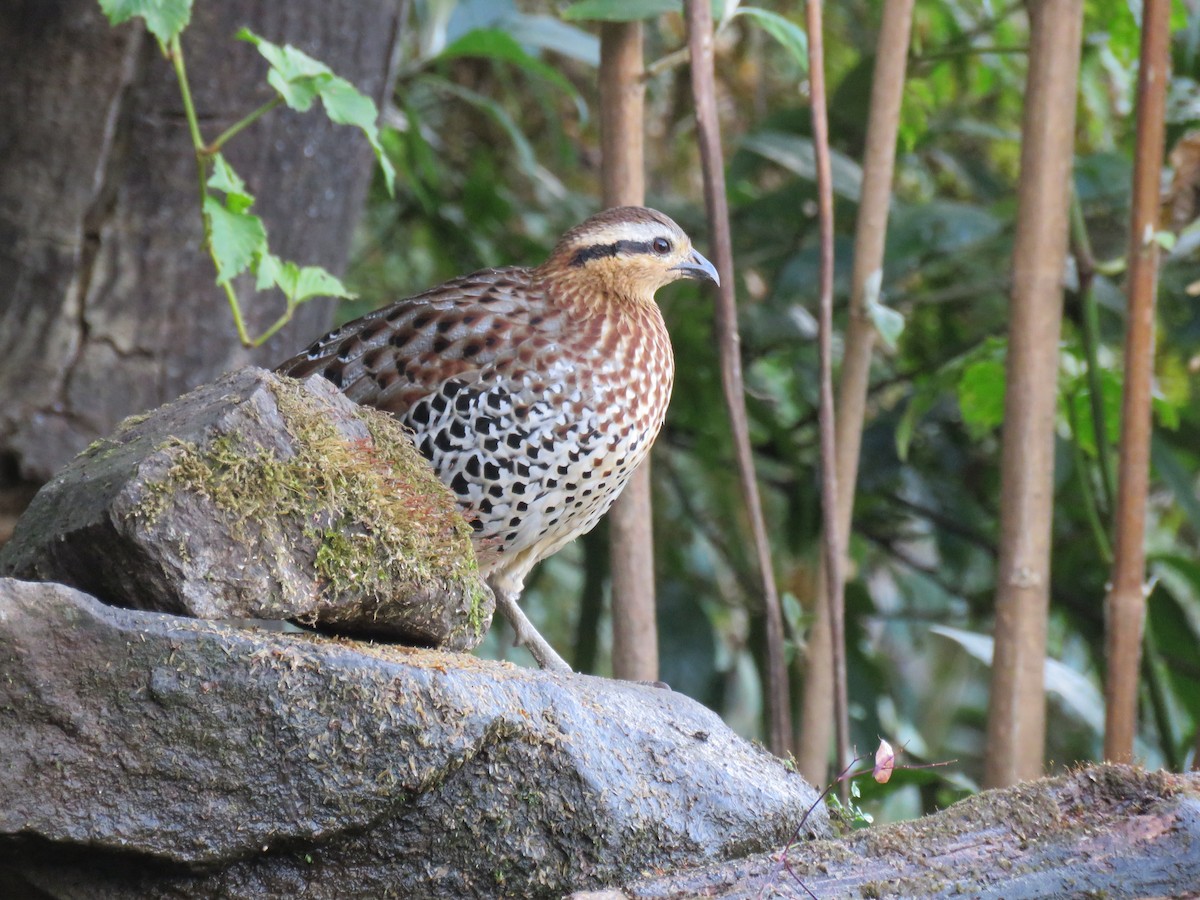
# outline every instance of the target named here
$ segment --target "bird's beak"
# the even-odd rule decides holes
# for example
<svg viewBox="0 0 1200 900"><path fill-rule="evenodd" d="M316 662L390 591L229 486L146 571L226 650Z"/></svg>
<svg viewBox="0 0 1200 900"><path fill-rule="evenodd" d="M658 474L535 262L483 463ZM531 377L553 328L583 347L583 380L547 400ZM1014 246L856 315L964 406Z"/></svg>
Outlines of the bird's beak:
<svg viewBox="0 0 1200 900"><path fill-rule="evenodd" d="M720 280L718 273L713 264L697 251L693 249L687 258L671 269L680 273L680 277L699 280L708 280L719 286Z"/></svg>

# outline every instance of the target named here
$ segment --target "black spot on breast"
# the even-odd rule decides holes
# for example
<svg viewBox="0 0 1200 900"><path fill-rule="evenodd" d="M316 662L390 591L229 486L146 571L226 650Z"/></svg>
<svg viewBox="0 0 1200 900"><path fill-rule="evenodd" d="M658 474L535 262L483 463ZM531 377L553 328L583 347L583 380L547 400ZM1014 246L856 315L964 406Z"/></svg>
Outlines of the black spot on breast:
<svg viewBox="0 0 1200 900"><path fill-rule="evenodd" d="M463 382L456 380L448 380L443 387L443 392L447 397L452 398L456 396L465 386Z"/></svg>
<svg viewBox="0 0 1200 900"><path fill-rule="evenodd" d="M510 518L508 523L510 527L515 527L520 525L522 520L519 516L514 516Z"/></svg>
<svg viewBox="0 0 1200 900"><path fill-rule="evenodd" d="M450 435L454 438L462 440L466 435L466 425L463 421L455 419L450 426Z"/></svg>
<svg viewBox="0 0 1200 900"><path fill-rule="evenodd" d="M415 405L411 410L408 417L413 424L422 426L428 425L430 418L430 411L428 403L422 402Z"/></svg>
<svg viewBox="0 0 1200 900"><path fill-rule="evenodd" d="M487 403L492 409L498 411L502 409L506 399L498 392L493 392L487 395Z"/></svg>
<svg viewBox="0 0 1200 900"><path fill-rule="evenodd" d="M434 450L431 436L426 435L421 442L419 449L423 456L432 461L434 454Z"/></svg>
<svg viewBox="0 0 1200 900"><path fill-rule="evenodd" d="M517 432L511 432L505 440L508 446L514 449L520 448L522 441L522 436Z"/></svg>
<svg viewBox="0 0 1200 900"><path fill-rule="evenodd" d="M515 541L518 536L518 532L513 531L506 537L509 542Z"/></svg>
<svg viewBox="0 0 1200 900"><path fill-rule="evenodd" d="M473 455L466 461L465 468L467 474L473 477L478 477L480 474L481 464L479 455Z"/></svg>
<svg viewBox="0 0 1200 900"><path fill-rule="evenodd" d="M483 447L486 452L491 452L493 453L499 450L500 442L497 438L486 438L483 443Z"/></svg>
<svg viewBox="0 0 1200 900"><path fill-rule="evenodd" d="M433 341L431 347L433 353L438 354L444 353L450 345L450 341L443 336L439 335Z"/></svg>
<svg viewBox="0 0 1200 900"><path fill-rule="evenodd" d="M469 492L470 487L469 483L461 472L455 475L451 482L451 488L458 494L464 496Z"/></svg>
<svg viewBox="0 0 1200 900"><path fill-rule="evenodd" d="M472 405L472 396L468 393L462 393L455 400L454 406L456 411L462 414L470 413Z"/></svg>
<svg viewBox="0 0 1200 900"><path fill-rule="evenodd" d="M475 423L476 430L479 434L486 435L490 434L497 420L489 416L481 415L476 418Z"/></svg>
<svg viewBox="0 0 1200 900"><path fill-rule="evenodd" d="M437 448L444 452L449 452L454 448L454 444L449 433L443 430L437 432L434 439L434 443Z"/></svg>
<svg viewBox="0 0 1200 900"><path fill-rule="evenodd" d="M529 509L529 504L524 501L520 501L516 504L516 508L518 512L525 512Z"/></svg>
<svg viewBox="0 0 1200 900"><path fill-rule="evenodd" d="M488 493L493 497L498 498L502 498L504 494L504 487L498 484L494 484L488 489Z"/></svg>
<svg viewBox="0 0 1200 900"><path fill-rule="evenodd" d="M499 466L491 461L484 464L483 469L484 477L490 480L494 480L499 479L501 475L501 471Z"/></svg>
<svg viewBox="0 0 1200 900"><path fill-rule="evenodd" d="M491 499L484 497L479 504L479 510L485 514L490 514L494 509Z"/></svg>
<svg viewBox="0 0 1200 900"><path fill-rule="evenodd" d="M511 484L510 488L514 494L520 495L525 493L526 489L526 484L521 481L515 481Z"/></svg>
<svg viewBox="0 0 1200 900"><path fill-rule="evenodd" d="M412 322L413 328L419 330L424 328L434 319L434 312L430 310L426 310L415 316Z"/></svg>
<svg viewBox="0 0 1200 900"><path fill-rule="evenodd" d="M484 528L484 524L479 518L475 518L471 520L470 524L472 528L476 533L481 532Z"/></svg>
<svg viewBox="0 0 1200 900"><path fill-rule="evenodd" d="M449 401L443 394L439 393L434 396L432 402L433 411L440 414L445 412L449 405Z"/></svg>
<svg viewBox="0 0 1200 900"><path fill-rule="evenodd" d="M475 341L471 341L464 345L461 352L464 359L469 359L480 353L483 348L479 342Z"/></svg>

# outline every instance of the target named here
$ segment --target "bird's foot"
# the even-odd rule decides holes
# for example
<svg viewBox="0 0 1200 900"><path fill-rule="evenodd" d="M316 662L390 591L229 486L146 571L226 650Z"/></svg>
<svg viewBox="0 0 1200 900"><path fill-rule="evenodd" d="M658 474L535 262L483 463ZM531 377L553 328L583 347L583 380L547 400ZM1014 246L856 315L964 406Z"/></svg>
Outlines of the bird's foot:
<svg viewBox="0 0 1200 900"><path fill-rule="evenodd" d="M514 644L525 647L531 654L542 669L570 675L573 670L540 634L518 606L515 597L503 590L494 590L497 608L512 626L515 636Z"/></svg>

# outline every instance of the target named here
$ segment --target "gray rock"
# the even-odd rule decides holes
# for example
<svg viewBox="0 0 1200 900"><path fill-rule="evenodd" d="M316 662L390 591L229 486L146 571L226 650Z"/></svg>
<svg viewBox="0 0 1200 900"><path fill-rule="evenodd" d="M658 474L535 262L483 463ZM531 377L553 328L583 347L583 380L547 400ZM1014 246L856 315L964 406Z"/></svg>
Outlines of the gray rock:
<svg viewBox="0 0 1200 900"><path fill-rule="evenodd" d="M143 416L125 420L111 438L94 444L40 490L0 554L0 574L70 584L112 604L208 618L296 619L348 633L461 649L477 646L489 625L495 603L477 572L466 526L452 498L394 418L353 404L323 378L299 382L256 369L242 369Z"/></svg>
<svg viewBox="0 0 1200 900"><path fill-rule="evenodd" d="M109 607L67 587L0 579L0 871L12 888L55 897L544 897L631 880L643 872L743 855L784 843L816 798L812 789L771 755L735 736L711 711L671 691L580 675L559 676L439 651L385 647L306 635L259 634L216 623ZM828 826L820 806L808 824L823 834Z"/></svg>

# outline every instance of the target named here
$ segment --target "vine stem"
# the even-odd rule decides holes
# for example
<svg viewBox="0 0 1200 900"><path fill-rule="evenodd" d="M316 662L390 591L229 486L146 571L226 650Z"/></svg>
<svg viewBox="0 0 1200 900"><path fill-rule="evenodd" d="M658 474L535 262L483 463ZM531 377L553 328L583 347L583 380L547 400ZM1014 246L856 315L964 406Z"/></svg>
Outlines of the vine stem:
<svg viewBox="0 0 1200 900"><path fill-rule="evenodd" d="M277 94L274 98L268 101L221 133L212 143L198 149L198 153L206 157L210 157L218 153L225 144L240 132L276 108L283 104L283 97Z"/></svg>
<svg viewBox="0 0 1200 900"><path fill-rule="evenodd" d="M204 207L209 197L207 182L208 154L200 129L190 88L180 39L177 34L169 43L169 54L179 83L182 100L196 159L200 207L204 236L204 243L219 275L221 269L212 245L211 223ZM218 282L225 291L240 341L245 346L256 346L255 341L249 336L231 280L227 279ZM228 139L228 134L221 137Z"/></svg>

